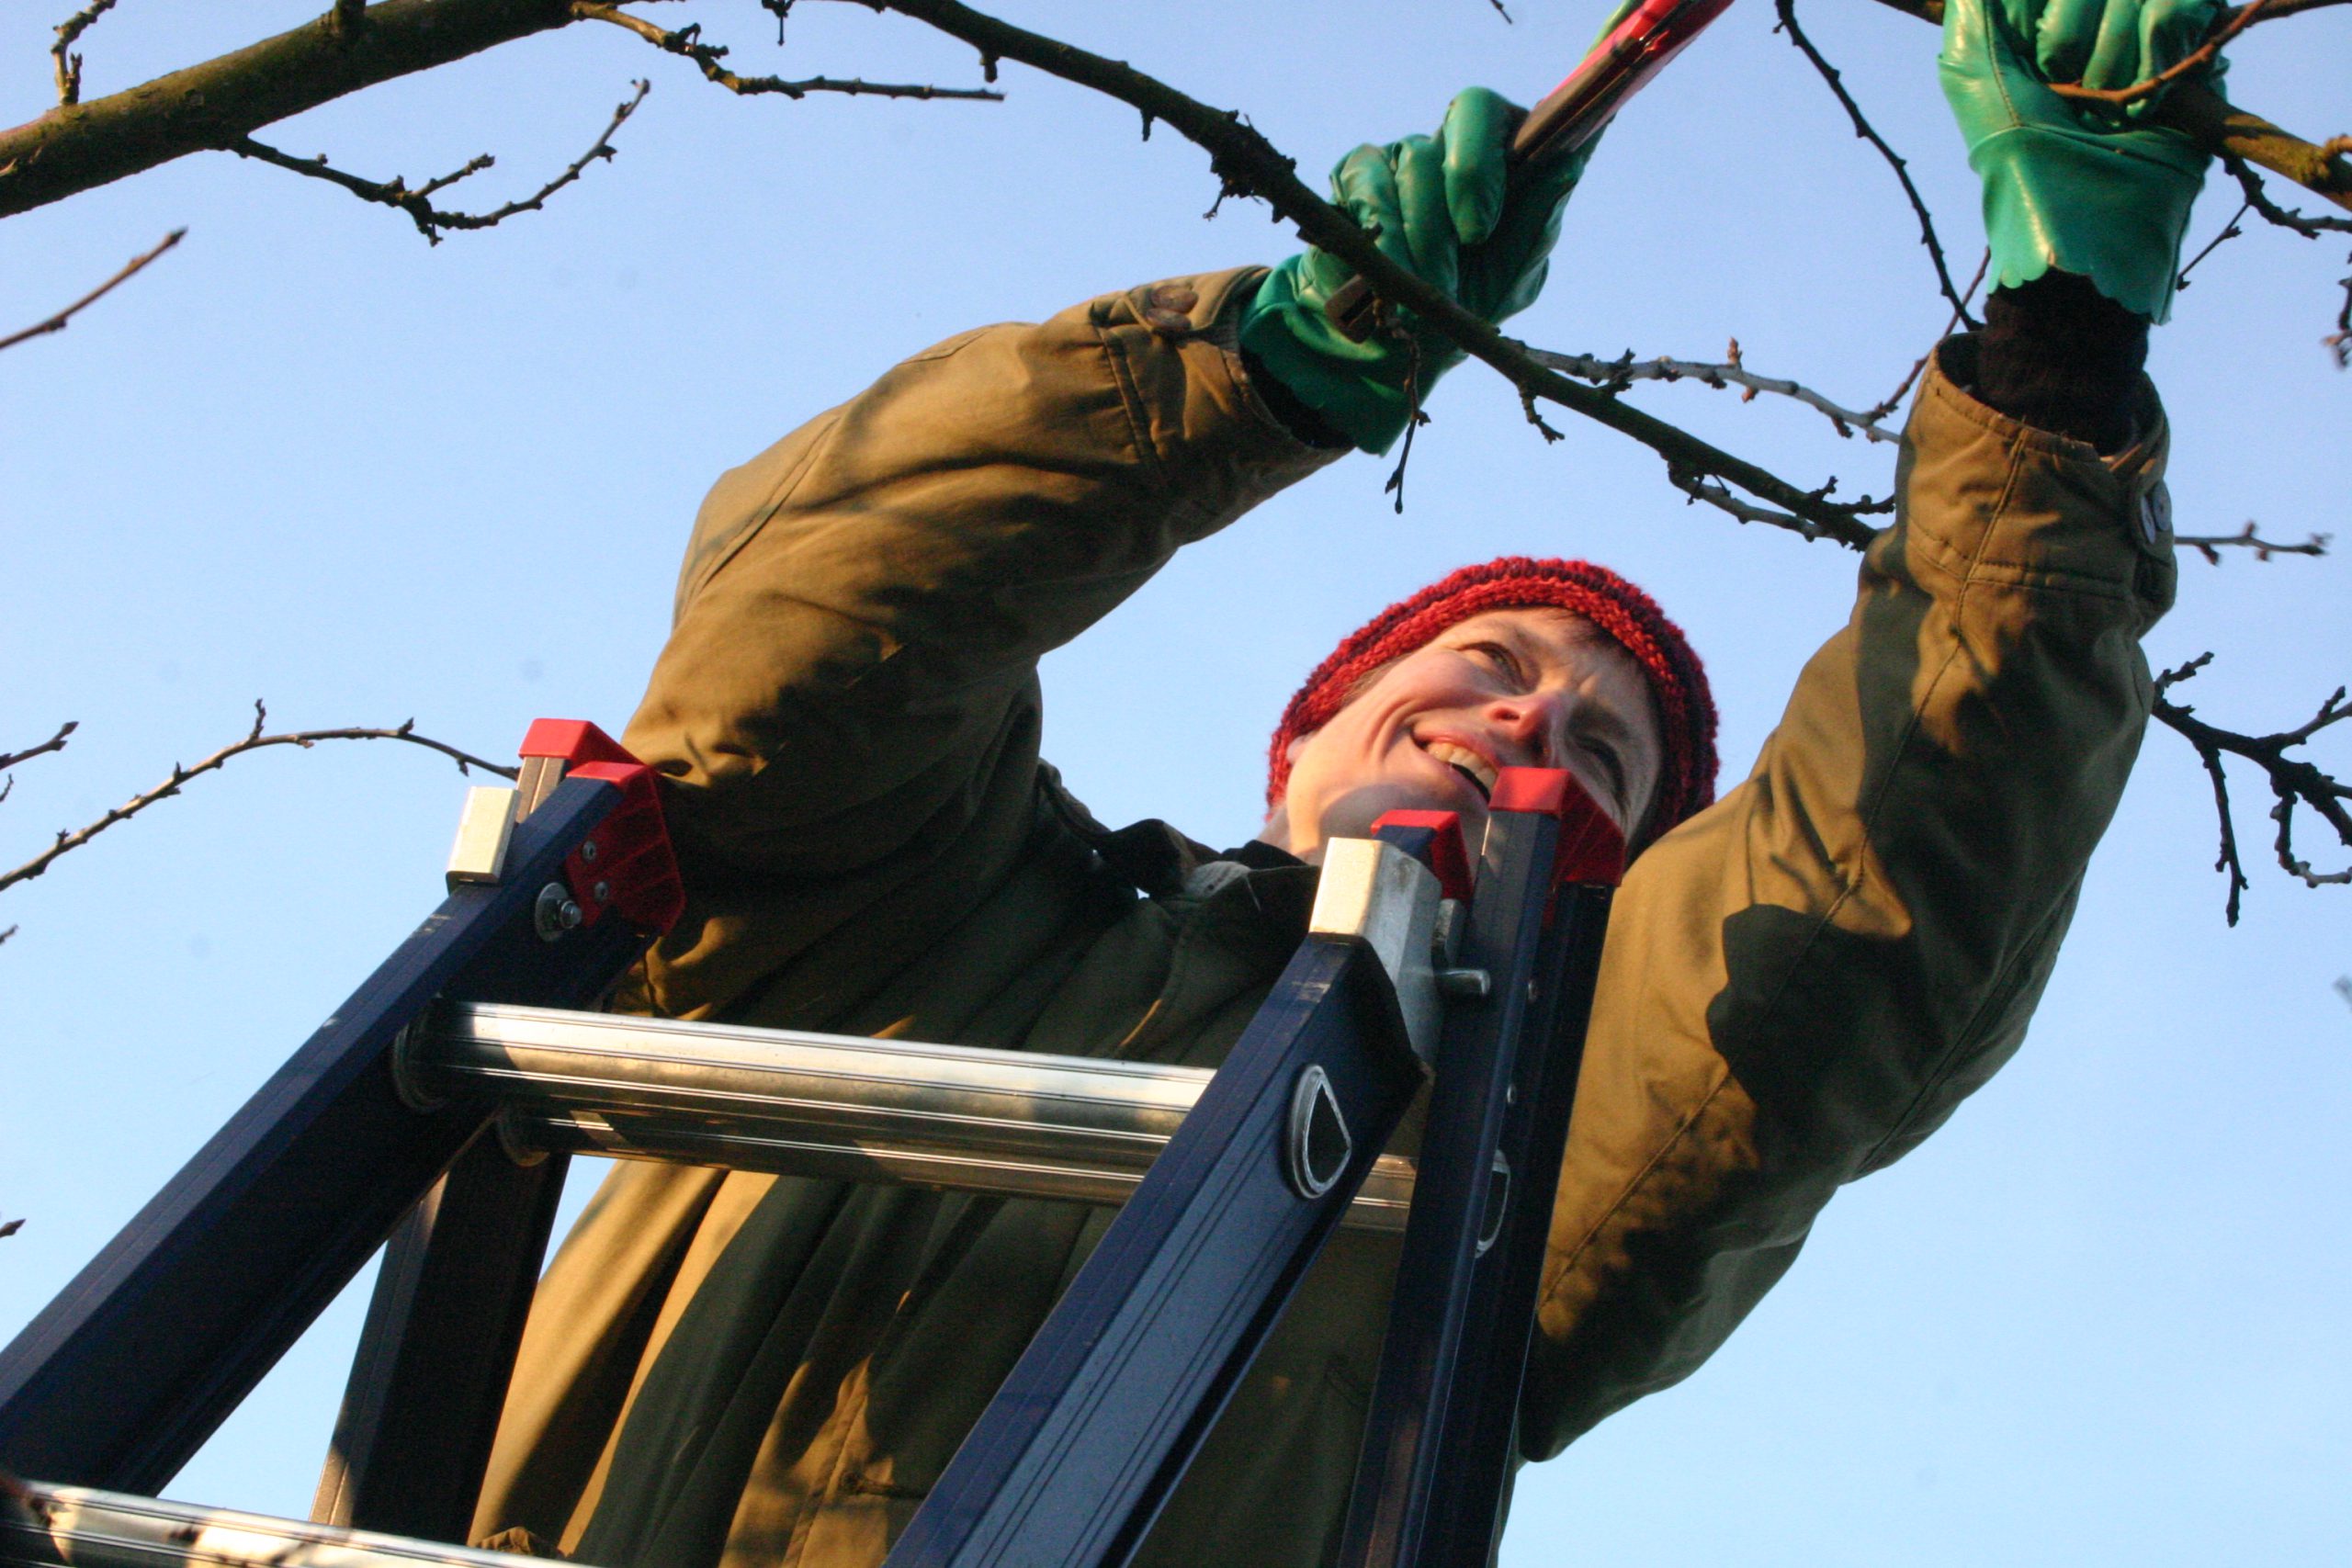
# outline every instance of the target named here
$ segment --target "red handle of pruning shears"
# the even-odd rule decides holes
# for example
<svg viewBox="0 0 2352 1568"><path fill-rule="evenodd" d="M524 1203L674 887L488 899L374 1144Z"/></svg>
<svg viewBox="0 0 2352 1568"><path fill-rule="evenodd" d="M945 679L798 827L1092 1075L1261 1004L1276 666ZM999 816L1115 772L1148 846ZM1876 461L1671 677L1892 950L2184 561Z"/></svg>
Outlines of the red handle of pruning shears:
<svg viewBox="0 0 2352 1568"><path fill-rule="evenodd" d="M1630 98L1730 6L1732 0L1645 0L1596 45L1559 85L1533 107L1514 137L1508 153L1514 186L1527 170L1550 158L1567 156L1594 139ZM1375 300L1368 285L1359 276L1337 290L1327 302L1326 315L1350 337L1360 341L1370 332L1375 315Z"/></svg>

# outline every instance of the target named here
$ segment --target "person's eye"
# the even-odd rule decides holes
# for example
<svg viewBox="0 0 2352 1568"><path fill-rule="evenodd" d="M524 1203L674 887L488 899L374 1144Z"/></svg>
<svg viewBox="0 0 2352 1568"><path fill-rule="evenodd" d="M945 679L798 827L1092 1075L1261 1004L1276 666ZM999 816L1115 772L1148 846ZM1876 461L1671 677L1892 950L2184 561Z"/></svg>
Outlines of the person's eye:
<svg viewBox="0 0 2352 1568"><path fill-rule="evenodd" d="M1625 776L1622 756L1616 749L1606 741L1588 739L1584 743L1585 749L1607 778L1611 791L1622 806L1624 802Z"/></svg>
<svg viewBox="0 0 2352 1568"><path fill-rule="evenodd" d="M1464 651L1476 655L1515 685L1525 685L1527 681L1525 667L1520 658L1505 645L1489 641L1480 641L1464 646Z"/></svg>

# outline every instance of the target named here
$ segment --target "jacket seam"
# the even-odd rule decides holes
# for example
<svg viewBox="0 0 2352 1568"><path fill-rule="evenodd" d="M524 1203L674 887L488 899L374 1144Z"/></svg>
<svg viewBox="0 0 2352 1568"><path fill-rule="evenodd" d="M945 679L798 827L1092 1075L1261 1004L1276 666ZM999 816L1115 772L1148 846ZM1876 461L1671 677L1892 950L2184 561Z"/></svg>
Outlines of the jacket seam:
<svg viewBox="0 0 2352 1568"><path fill-rule="evenodd" d="M1937 1060L1931 1071L1884 1134L1863 1154L1860 1169L1875 1168L1883 1151L1910 1129L1931 1094L1948 1079L1964 1045L1981 1038L1983 1021L1996 1005L2012 996L2012 982L2020 965L2042 950L2044 935L2066 901L2063 897L2036 925L2032 940L2021 944L1996 974L1984 998ZM2080 887L2082 878L2078 875L2066 888L2070 894Z"/></svg>
<svg viewBox="0 0 2352 1568"><path fill-rule="evenodd" d="M1961 653L1971 597L1980 587L1978 569L2016 495L2024 454L2018 446L2012 443L2001 489L1951 606L1955 645L1941 662L1921 700L1913 703L1901 741L1888 765L1869 810L1861 818L1861 838L1867 843L1872 840L1895 779L1917 736L1926 700L1941 687ZM1937 1060L1903 1111L1861 1157L1864 1167L1898 1134L1926 1099L1947 1079L1963 1042L1973 1037L1975 1026L1997 988L1997 982L2010 972L2021 954L2016 953L1996 974L1996 983ZM1806 940L1808 953L1838 908L1852 894L1852 882ZM1787 976L1765 1011L1767 1021L1777 1011L1794 976Z"/></svg>
<svg viewBox="0 0 2352 1568"><path fill-rule="evenodd" d="M1597 1217L1572 1248L1565 1253L1562 1265L1550 1286L1543 1292L1539 1306L1548 1306L1557 1300L1577 1262L1590 1247L1598 1236L1655 1174L1663 1160L1690 1135L1691 1130L1716 1100L1730 1077L1728 1065L1718 1056L1713 1067L1713 1080L1704 1094L1628 1180L1601 1214Z"/></svg>
<svg viewBox="0 0 2352 1568"><path fill-rule="evenodd" d="M697 596L763 532L807 479L820 456L834 443L841 427L841 411L837 408L821 416L825 423L823 431L789 472L778 480L752 522L700 575L691 588L682 584L675 611L681 617L690 602Z"/></svg>
<svg viewBox="0 0 2352 1568"><path fill-rule="evenodd" d="M1159 486L1166 488L1171 483L1155 445L1148 438L1142 395L1122 346L1115 341L1114 329L1096 323L1092 327L1126 419L1131 444Z"/></svg>

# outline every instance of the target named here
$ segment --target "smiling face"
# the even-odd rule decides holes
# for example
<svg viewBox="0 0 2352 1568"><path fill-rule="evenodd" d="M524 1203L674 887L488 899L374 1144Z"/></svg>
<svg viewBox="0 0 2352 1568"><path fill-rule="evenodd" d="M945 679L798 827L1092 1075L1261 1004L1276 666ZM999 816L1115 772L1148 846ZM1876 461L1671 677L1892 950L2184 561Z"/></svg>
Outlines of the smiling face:
<svg viewBox="0 0 2352 1568"><path fill-rule="evenodd" d="M1664 757L1658 722L1647 682L1633 658L1578 615L1547 607L1491 611L1462 620L1381 670L1320 728L1295 741L1284 795L1259 837L1309 860L1317 860L1326 839L1366 835L1376 817L1397 807L1459 811L1473 852L1485 826L1487 796L1504 765L1566 768L1629 839L1634 838L1656 792Z"/></svg>

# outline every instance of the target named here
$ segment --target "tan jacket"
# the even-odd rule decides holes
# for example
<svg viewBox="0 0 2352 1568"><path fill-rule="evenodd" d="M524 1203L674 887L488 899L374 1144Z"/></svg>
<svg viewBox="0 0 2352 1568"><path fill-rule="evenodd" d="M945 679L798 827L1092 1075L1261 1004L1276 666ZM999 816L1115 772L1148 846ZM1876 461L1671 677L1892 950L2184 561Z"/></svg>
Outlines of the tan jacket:
<svg viewBox="0 0 2352 1568"><path fill-rule="evenodd" d="M720 480L700 513L680 581L676 625L627 742L665 772L692 902L651 959L640 1006L674 1016L1204 1065L1222 1059L1300 935L1315 873L1299 866L1245 872L1156 823L1105 832L1039 763L1036 660L1114 607L1171 556L1328 460L1291 438L1251 392L1234 349L1234 308L1260 274L1245 270L1105 296L1037 326L995 326L940 344ZM1973 344L1955 339L1924 385L1901 457L1902 514L1867 556L1853 618L1811 661L1750 779L1643 854L1617 900L1558 1199L1521 1432L1527 1457L1546 1458L1611 1411L1695 1369L1787 1267L1834 1188L1907 1151L2016 1049L2139 742L2150 694L2137 639L2171 599L2171 543L2153 521L2165 434L2150 393L2138 447L2115 458L2001 418L1962 390ZM480 1535L523 1526L609 1568L871 1568L905 1522L1108 1219L1088 1208L670 1167L623 1166L605 1182L541 1285L476 1525ZM1142 1552L1148 1563L1312 1565L1329 1552L1377 1352L1395 1243L1344 1232L1316 1269Z"/></svg>

